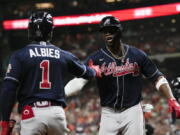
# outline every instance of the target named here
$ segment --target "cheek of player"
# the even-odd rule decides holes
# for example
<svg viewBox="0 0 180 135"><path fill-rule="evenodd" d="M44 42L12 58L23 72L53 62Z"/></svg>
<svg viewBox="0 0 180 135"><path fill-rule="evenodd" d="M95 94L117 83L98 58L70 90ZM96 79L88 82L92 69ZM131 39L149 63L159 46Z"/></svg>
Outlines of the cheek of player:
<svg viewBox="0 0 180 135"><path fill-rule="evenodd" d="M104 37L107 43L110 45L113 43L113 35L110 33L104 33Z"/></svg>

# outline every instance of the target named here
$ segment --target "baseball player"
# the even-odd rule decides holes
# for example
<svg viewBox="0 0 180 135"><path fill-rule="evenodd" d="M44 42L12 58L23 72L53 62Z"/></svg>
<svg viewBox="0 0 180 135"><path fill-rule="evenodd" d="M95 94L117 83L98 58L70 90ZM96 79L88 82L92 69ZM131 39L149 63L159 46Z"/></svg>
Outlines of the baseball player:
<svg viewBox="0 0 180 135"><path fill-rule="evenodd" d="M39 11L34 13L30 16L28 28L28 32L29 38L32 42L25 47L17 51L12 55L7 71L6 75L3 82L0 97L0 103L1 117L2 121L1 122L2 130L1 135L10 135L10 124L9 119L11 111L16 99L16 92L17 94L17 99L19 103L19 110L22 114L21 127L20 135L65 135L68 130L66 124L65 113L63 109L66 105L64 89L64 79L69 72L73 75L87 79L93 78L96 76L100 75L98 66L91 65L91 67L88 67L80 63L79 61L74 55L55 46L49 42L52 36L53 28L53 20L51 14L45 12ZM18 90L16 90L18 86Z"/></svg>
<svg viewBox="0 0 180 135"><path fill-rule="evenodd" d="M144 126L143 113L142 108L140 103L142 96L141 97L142 89L142 76L143 74L146 78L154 83L158 91L162 92L168 100L170 111L175 110L176 114L176 117L180 118L180 107L178 103L174 97L169 86L168 82L161 72L157 68L153 62L149 59L145 52L129 45L125 44L121 41L122 35L122 26L119 20L112 16L106 16L101 20L100 25L100 29L106 41L106 46L89 56L85 62L86 64L90 63L90 65L98 65L100 66L102 78L97 78L97 84L99 89L100 101L102 107L100 127L99 131L99 135L144 135ZM78 88L82 88L87 81L82 79L74 79L65 86L66 95L70 95L74 92L78 90ZM74 84L73 81L80 82L81 85L77 85L80 87L73 87L72 90L70 85Z"/></svg>

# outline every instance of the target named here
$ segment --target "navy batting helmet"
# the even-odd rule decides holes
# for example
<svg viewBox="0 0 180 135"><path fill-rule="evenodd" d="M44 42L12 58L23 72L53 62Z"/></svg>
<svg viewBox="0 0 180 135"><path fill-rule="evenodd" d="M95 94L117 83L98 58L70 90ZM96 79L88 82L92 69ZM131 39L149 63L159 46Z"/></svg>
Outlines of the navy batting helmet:
<svg viewBox="0 0 180 135"><path fill-rule="evenodd" d="M51 39L52 38L53 24L53 20L51 14L47 12L39 11L38 12L32 13L29 19L28 30L29 39L31 40L40 41L47 41Z"/></svg>
<svg viewBox="0 0 180 135"><path fill-rule="evenodd" d="M107 16L103 18L100 23L100 31L104 31L106 29L112 28L116 28L116 30L120 31L121 33L123 29L121 24L119 20L113 16Z"/></svg>

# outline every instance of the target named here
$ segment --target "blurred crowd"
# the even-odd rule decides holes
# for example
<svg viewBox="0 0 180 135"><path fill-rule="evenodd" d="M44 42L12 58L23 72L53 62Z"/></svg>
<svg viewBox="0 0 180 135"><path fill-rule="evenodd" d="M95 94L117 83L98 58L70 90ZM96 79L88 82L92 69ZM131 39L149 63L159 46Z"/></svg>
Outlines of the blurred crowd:
<svg viewBox="0 0 180 135"><path fill-rule="evenodd" d="M156 37L156 36L153 37L149 36L145 37L142 32L142 34L141 34L134 36L127 36L123 39L121 40L126 44L131 45L143 50L149 55L159 54L163 54L167 53L170 54L180 52L180 39L178 34L176 34L172 36L166 36L164 35ZM82 60L83 60L91 53L96 51L100 48L105 46L106 43L105 43L103 38L101 34L97 33L92 33L85 34L87 33L81 34L82 33L78 33L75 35L66 35L61 37L61 39L55 40L54 43L55 44L61 48L69 51L76 55L76 56Z"/></svg>

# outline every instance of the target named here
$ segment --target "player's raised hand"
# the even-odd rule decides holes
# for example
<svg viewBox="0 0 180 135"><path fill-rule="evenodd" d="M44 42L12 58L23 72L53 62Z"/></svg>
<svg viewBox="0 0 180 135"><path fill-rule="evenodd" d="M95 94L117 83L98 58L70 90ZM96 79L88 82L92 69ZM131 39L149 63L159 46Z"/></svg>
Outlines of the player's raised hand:
<svg viewBox="0 0 180 135"><path fill-rule="evenodd" d="M100 78L101 76L102 78L101 74L101 71L99 65L95 65L93 64L93 60L91 58L88 63L89 67L95 70L96 74L96 76Z"/></svg>
<svg viewBox="0 0 180 135"><path fill-rule="evenodd" d="M172 98L168 100L169 108L170 112L171 112L175 111L176 115L176 118L180 119L180 106L178 102L177 103L176 99Z"/></svg>

